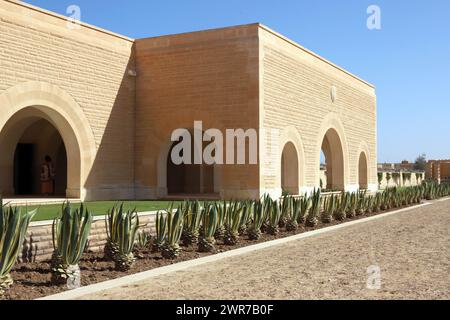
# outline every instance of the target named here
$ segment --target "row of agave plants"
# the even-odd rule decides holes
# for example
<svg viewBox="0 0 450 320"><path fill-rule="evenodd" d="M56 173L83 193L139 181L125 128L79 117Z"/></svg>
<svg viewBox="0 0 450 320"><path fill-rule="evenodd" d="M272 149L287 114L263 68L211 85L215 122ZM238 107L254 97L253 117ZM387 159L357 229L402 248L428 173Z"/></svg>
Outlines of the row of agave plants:
<svg viewBox="0 0 450 320"><path fill-rule="evenodd" d="M117 270L126 271L130 269L135 260L135 251L147 248L160 253L165 259L174 259L180 255L181 246L196 246L200 252L214 252L217 241L230 246L237 245L242 237L246 237L250 240L259 240L263 233L275 236L283 229L287 231L296 231L300 226L315 227L319 222L330 223L334 220L343 221L348 218L379 212L419 203L424 199L430 200L450 195L450 186L425 183L421 186L389 189L374 195L368 195L364 192L334 194L326 196L322 195L320 190L316 190L309 196L298 197L286 196L276 201L267 196L259 200L211 202L186 201L175 209L172 207L165 211L157 213L155 224L156 233L153 237L144 231L139 222L139 216L135 210L124 211L123 205L113 207L105 217L107 240L104 249L104 257L114 262ZM52 281L56 284L66 283L80 277L79 261L86 250L93 217L92 213L82 204L79 208L72 208L71 203L64 203L61 215L54 220L52 229L54 250L51 262ZM0 204L0 298L13 283L11 272L21 249L28 226L37 210L22 213L20 209Z"/></svg>

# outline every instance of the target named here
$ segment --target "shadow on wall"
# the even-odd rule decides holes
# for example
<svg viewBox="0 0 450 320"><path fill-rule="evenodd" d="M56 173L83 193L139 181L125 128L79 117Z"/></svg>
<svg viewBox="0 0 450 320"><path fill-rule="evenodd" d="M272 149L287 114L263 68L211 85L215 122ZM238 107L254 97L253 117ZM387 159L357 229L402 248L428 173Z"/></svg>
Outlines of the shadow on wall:
<svg viewBox="0 0 450 320"><path fill-rule="evenodd" d="M104 132L100 132L101 129L94 130L94 135L98 144L97 154L91 170L86 180L85 187L87 190L86 200L93 199L97 200L126 199L134 199L134 152L135 130L135 108L136 78L128 74L128 70L135 70L135 59L132 55L123 74L123 78L114 101L112 108L107 119L98 119L105 122ZM102 135L100 143L97 138L100 135Z"/></svg>

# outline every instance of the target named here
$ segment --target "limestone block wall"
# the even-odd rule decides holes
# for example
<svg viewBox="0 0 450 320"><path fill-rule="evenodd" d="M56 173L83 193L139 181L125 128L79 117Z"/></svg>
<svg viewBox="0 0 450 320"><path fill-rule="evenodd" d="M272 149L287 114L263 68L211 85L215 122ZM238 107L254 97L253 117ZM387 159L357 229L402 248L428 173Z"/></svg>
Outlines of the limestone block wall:
<svg viewBox="0 0 450 320"><path fill-rule="evenodd" d="M67 106L62 112L78 112L83 116L72 128L80 144L81 174L75 173L82 190L68 190L69 196L79 196L91 199L132 198L134 194L133 186L134 168L133 152L134 148L135 86L135 78L128 75L128 70L134 68L133 40L84 24L76 28L70 28L65 17L31 6L19 1L0 0L0 131L7 121L6 110L17 111L27 106L21 103L45 104L48 108L53 101L56 105L63 106L62 97L66 96L73 101L70 111ZM7 193L12 191L8 184L0 180L0 192ZM89 155L82 143L94 145L93 155ZM50 110L44 114L58 126L56 115L50 115ZM88 133L88 138L81 138L81 129ZM13 134L1 131L0 135ZM5 146L7 142L0 142L1 147ZM59 124L62 128L69 125Z"/></svg>
<svg viewBox="0 0 450 320"><path fill-rule="evenodd" d="M135 164L136 192L137 198L147 198L167 195L167 159L171 143L170 138L172 131L179 128L193 129L194 121L203 121L203 131L213 128L218 129L225 135L225 129L258 129L259 124L258 103L259 99L258 44L258 28L254 25L249 25L213 30L136 40L137 82L136 141ZM259 169L257 165L216 165L214 169L214 178L215 192L226 198L246 198L259 196Z"/></svg>
<svg viewBox="0 0 450 320"><path fill-rule="evenodd" d="M23 262L33 262L44 261L50 259L53 252L52 233L52 221L47 221L43 222L36 222L30 224L25 240L22 252L19 257L19 260ZM100 252L103 250L107 237L105 226L105 216L95 217L95 218L91 228L88 245L88 250L95 252ZM139 215L141 228L142 231L150 232L154 233L155 213L143 213Z"/></svg>
<svg viewBox="0 0 450 320"><path fill-rule="evenodd" d="M314 187L318 187L320 182L320 152L324 135L329 128L335 129L340 137L344 154L344 182L346 190L353 191L358 190L359 178L358 166L360 154L364 151L368 160L368 183L369 189L377 190L377 172L376 107L376 99L374 87L294 43L266 27L262 25L259 29L260 49L260 74L261 80L260 103L260 127L275 133L275 138L265 135L264 140L267 145L280 154L285 143L289 141L294 142L298 152L300 164L300 190L310 190ZM261 188L269 193L280 194L279 161L267 162L263 158L261 172ZM261 158L269 156L262 154Z"/></svg>
<svg viewBox="0 0 450 320"><path fill-rule="evenodd" d="M382 180L380 185L380 189L385 189L389 187L401 187L416 186L421 184L425 179L425 172L408 172L397 172L397 176L394 172L389 172L391 178L388 182L387 178L388 172L380 172L382 175ZM410 174L412 178L408 179L404 178L403 173ZM416 173L421 174L421 177L416 175Z"/></svg>

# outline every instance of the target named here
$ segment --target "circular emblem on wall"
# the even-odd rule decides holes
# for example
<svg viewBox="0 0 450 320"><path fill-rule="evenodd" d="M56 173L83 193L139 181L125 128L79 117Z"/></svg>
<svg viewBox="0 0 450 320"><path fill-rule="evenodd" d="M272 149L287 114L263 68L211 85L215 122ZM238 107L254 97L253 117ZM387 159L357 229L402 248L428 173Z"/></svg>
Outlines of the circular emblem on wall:
<svg viewBox="0 0 450 320"><path fill-rule="evenodd" d="M333 103L336 101L337 97L337 88L334 86L332 86L331 89L331 99Z"/></svg>

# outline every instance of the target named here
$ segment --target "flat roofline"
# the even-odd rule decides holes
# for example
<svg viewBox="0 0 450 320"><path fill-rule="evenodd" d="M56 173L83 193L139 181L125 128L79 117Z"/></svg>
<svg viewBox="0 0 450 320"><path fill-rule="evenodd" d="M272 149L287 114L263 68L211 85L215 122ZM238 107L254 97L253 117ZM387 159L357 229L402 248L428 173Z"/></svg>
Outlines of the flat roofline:
<svg viewBox="0 0 450 320"><path fill-rule="evenodd" d="M67 21L68 17L48 10L17 0L3 0L9 3L29 9L62 20ZM118 38L131 42L135 42L135 39L104 29L95 26L84 22L80 21L80 25L86 28Z"/></svg>
<svg viewBox="0 0 450 320"><path fill-rule="evenodd" d="M370 87L375 89L375 85L372 84L355 75L321 56L308 49L307 49L296 42L286 37L279 33L264 25L260 23L259 22L259 27L264 30L289 43L294 46L311 55L326 63L335 68L343 72L357 80L369 86Z"/></svg>
<svg viewBox="0 0 450 320"><path fill-rule="evenodd" d="M143 40L147 40L178 36L188 35L192 34L217 31L230 29L234 28L257 27L266 31L283 40L305 52L309 54L342 72L370 87L375 89L375 85L368 82L328 60L323 57L304 47L292 40L288 38L268 27L260 23L248 23L250 24L245 24L225 27L215 28L186 32L171 34L162 35L143 38L137 39L137 41Z"/></svg>
<svg viewBox="0 0 450 320"><path fill-rule="evenodd" d="M229 26L224 27L212 28L198 30L169 34L165 34L154 36L152 36L141 38L136 39L137 41L142 40L147 40L163 38L170 37L174 37L186 35L197 34L201 33L218 31L231 29L236 28L256 27L260 26L260 23L247 23L249 24L244 24Z"/></svg>

